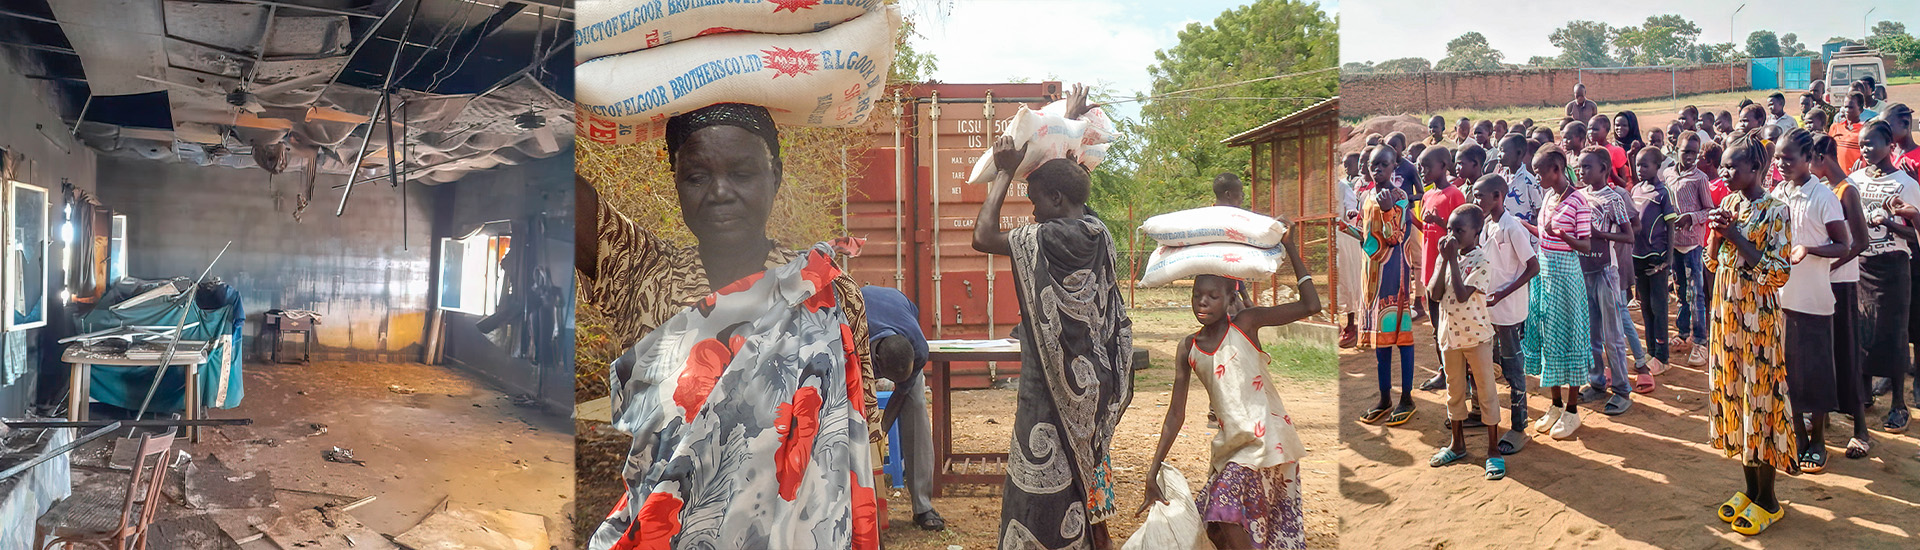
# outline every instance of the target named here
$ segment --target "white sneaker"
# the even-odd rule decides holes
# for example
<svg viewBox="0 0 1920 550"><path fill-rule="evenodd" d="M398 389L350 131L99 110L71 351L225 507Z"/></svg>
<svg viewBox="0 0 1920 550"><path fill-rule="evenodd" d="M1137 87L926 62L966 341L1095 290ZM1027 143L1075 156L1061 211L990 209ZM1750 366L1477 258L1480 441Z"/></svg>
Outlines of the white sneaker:
<svg viewBox="0 0 1920 550"><path fill-rule="evenodd" d="M1534 432L1544 434L1554 427L1564 412L1564 409L1557 407L1548 407L1543 415L1532 424L1532 428Z"/></svg>
<svg viewBox="0 0 1920 550"><path fill-rule="evenodd" d="M1707 345L1695 344L1689 353L1688 364L1692 366L1698 367L1706 365L1708 361Z"/></svg>
<svg viewBox="0 0 1920 550"><path fill-rule="evenodd" d="M1550 435L1553 439L1562 440L1569 438L1581 425L1580 413L1577 410L1560 415L1558 420L1551 430Z"/></svg>
<svg viewBox="0 0 1920 550"><path fill-rule="evenodd" d="M1651 375L1657 376L1662 374L1668 370L1668 365L1655 358L1650 357L1647 361L1646 365Z"/></svg>

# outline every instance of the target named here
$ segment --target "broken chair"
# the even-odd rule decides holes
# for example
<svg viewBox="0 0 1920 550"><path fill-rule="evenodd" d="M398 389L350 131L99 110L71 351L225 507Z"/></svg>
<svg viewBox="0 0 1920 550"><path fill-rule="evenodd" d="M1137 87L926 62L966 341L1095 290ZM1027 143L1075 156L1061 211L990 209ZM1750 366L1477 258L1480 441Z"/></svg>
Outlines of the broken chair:
<svg viewBox="0 0 1920 550"><path fill-rule="evenodd" d="M88 548L111 550L143 550L147 548L148 530L154 519L168 467L167 458L175 438L174 431L159 435L142 435L138 457L133 465L124 501L115 506L114 495L96 492L76 493L54 505L36 524L36 542L45 540L49 536L55 537L41 546L41 550Z"/></svg>

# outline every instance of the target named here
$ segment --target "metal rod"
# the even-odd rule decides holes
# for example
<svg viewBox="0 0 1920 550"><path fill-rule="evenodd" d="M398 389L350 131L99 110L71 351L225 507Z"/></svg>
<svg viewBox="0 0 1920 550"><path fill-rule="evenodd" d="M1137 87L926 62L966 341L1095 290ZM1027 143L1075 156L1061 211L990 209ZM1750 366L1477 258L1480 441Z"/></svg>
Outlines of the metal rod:
<svg viewBox="0 0 1920 550"><path fill-rule="evenodd" d="M22 463L15 465L0 472L0 480L7 479L24 472L39 464L63 455L83 445L105 436L121 427L121 423L113 422L107 426L81 436L69 443L40 454Z"/></svg>
<svg viewBox="0 0 1920 550"><path fill-rule="evenodd" d="M904 277L903 264L905 248L903 230L904 215L903 205L905 176L904 163L905 150L902 143L903 109L897 90L894 94L894 104L892 113L894 117L893 131L895 170L894 189L895 193L893 214L894 224L895 250L894 254L895 264L894 276L895 288L905 292L902 284Z"/></svg>
<svg viewBox="0 0 1920 550"><path fill-rule="evenodd" d="M0 41L0 45L13 46L62 54L76 56L80 56L77 52L69 48L28 43L21 43L5 41Z"/></svg>
<svg viewBox="0 0 1920 550"><path fill-rule="evenodd" d="M943 171L939 163L939 134L938 123L941 112L941 103L938 90L931 93L930 119L932 128L930 135L933 163L932 178L930 188L933 209L932 254L932 280L934 285L933 300L934 304L933 313L936 338L944 338L944 319L945 313L942 307L942 299L941 244L940 240L942 220L940 208L941 202L940 173Z"/></svg>
<svg viewBox="0 0 1920 550"><path fill-rule="evenodd" d="M228 241L222 249L187 290L180 294L178 306L181 310L174 325L175 331L168 345L159 369L155 372L154 379L142 402L134 418L138 419L143 417L164 376L166 367L170 366L183 335L186 316L188 312L187 303L191 301L198 286L211 271L217 262L231 246L232 241ZM186 380L186 384L196 384L198 380ZM195 407L196 403L187 403L187 407Z"/></svg>
<svg viewBox="0 0 1920 550"><path fill-rule="evenodd" d="M309 6L305 5L264 0L229 0L234 2L267 6L271 8L284 7L291 9L295 9L353 17L368 18L378 18L382 16L361 12Z"/></svg>
<svg viewBox="0 0 1920 550"><path fill-rule="evenodd" d="M353 164L348 167L348 181L352 182L357 175L368 149L372 135L375 120L369 119L359 152L356 156ZM336 210L336 217L342 216L352 187L352 183L346 185ZM379 99L374 112L376 118L389 95L383 92Z"/></svg>
<svg viewBox="0 0 1920 550"><path fill-rule="evenodd" d="M77 134L80 126L84 121L90 107L91 102L94 96L90 88L87 97L83 104L83 107L70 132L70 138L77 140Z"/></svg>
<svg viewBox="0 0 1920 550"><path fill-rule="evenodd" d="M444 165L473 159L489 155L491 152L484 152L448 160L429 165L416 167L404 170L399 174L408 175ZM388 176L385 174L379 174L361 179L351 179L351 184L336 184L331 187L336 189L376 182Z"/></svg>
<svg viewBox="0 0 1920 550"><path fill-rule="evenodd" d="M367 43L377 36L379 30L395 11L403 4L405 0L397 0L374 24L368 31L347 53L347 59L329 80L316 97L324 97L326 93L351 64L352 60ZM414 11L417 15L418 5L417 0ZM404 50L404 42L400 49Z"/></svg>
<svg viewBox="0 0 1920 550"><path fill-rule="evenodd" d="M17 429L56 428L89 428L116 425L120 427L162 427L252 425L254 421L249 418L238 418L234 419L196 419L192 420L178 419L124 420L115 421L101 420L72 421L34 420L15 421L11 420L1 421L10 428Z"/></svg>

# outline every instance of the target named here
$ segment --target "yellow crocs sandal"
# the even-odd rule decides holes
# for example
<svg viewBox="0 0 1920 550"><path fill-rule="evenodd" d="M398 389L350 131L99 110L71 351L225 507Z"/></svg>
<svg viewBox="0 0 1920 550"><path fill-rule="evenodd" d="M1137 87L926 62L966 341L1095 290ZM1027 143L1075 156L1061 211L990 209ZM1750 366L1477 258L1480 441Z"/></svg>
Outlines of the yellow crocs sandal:
<svg viewBox="0 0 1920 550"><path fill-rule="evenodd" d="M1730 523L1734 522L1740 516L1744 510L1752 505L1752 502L1748 496L1740 492L1736 492L1736 494L1718 507L1718 516L1722 521Z"/></svg>
<svg viewBox="0 0 1920 550"><path fill-rule="evenodd" d="M1733 523L1733 530L1738 533L1749 536L1756 536L1784 517L1785 513L1785 505L1781 503L1778 511L1769 513L1760 505L1754 504L1747 506Z"/></svg>

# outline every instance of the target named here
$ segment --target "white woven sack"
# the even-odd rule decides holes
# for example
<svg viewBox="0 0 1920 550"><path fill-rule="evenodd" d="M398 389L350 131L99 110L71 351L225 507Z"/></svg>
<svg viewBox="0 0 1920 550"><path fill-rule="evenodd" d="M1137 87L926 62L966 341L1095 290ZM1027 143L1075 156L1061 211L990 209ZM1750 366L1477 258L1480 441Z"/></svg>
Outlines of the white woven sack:
<svg viewBox="0 0 1920 550"><path fill-rule="evenodd" d="M1161 245L1172 246L1185 246L1221 242L1240 243L1262 248L1278 246L1284 239L1286 228L1282 221L1243 209L1227 206L1211 206L1167 213L1151 217L1144 221L1139 228L1141 232Z"/></svg>
<svg viewBox="0 0 1920 550"><path fill-rule="evenodd" d="M1014 148L1028 147L1026 154L1014 175L1015 180L1024 180L1030 172L1049 160L1073 157L1090 172L1104 161L1105 153L1115 134L1110 121L1099 107L1093 108L1076 120L1066 118L1067 102L1061 99L1036 112L1023 104L1008 123L1003 134L1014 138ZM993 156L990 151L979 158L967 182L976 184L991 182L996 171Z"/></svg>
<svg viewBox="0 0 1920 550"><path fill-rule="evenodd" d="M900 19L899 9L891 7L817 33L785 34L729 33L682 41L651 49L597 58L575 67L577 103L589 140L606 144L635 144L663 136L667 118L719 103L744 103L767 107L777 124L816 127L849 127L864 123L873 111L890 71Z"/></svg>
<svg viewBox="0 0 1920 550"><path fill-rule="evenodd" d="M1245 280L1260 280L1277 273L1285 250L1280 247L1262 248L1236 243L1210 243L1183 247L1160 246L1151 256L1145 272L1137 283L1138 287L1158 287L1174 281L1202 275L1216 275Z"/></svg>
<svg viewBox="0 0 1920 550"><path fill-rule="evenodd" d="M575 64L604 56L636 51L712 34L735 32L786 34L818 32L881 8L883 0L578 0L575 15Z"/></svg>
<svg viewBox="0 0 1920 550"><path fill-rule="evenodd" d="M1211 550L1215 548L1205 534L1205 525L1184 476L1170 464L1163 463L1158 480L1165 503L1154 503L1150 506L1147 518L1122 546L1122 550Z"/></svg>

